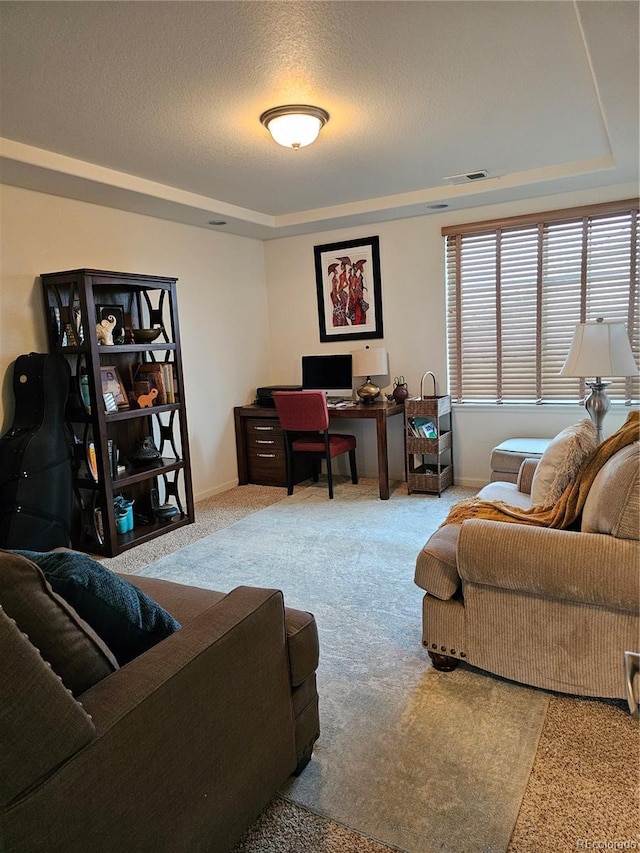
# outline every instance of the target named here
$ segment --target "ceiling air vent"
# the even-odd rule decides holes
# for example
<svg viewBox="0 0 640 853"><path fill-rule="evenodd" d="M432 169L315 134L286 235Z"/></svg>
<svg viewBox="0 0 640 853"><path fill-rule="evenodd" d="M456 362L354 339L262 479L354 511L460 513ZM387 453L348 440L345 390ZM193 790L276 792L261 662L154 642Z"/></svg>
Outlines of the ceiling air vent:
<svg viewBox="0 0 640 853"><path fill-rule="evenodd" d="M463 184L487 178L488 174L487 170L481 169L483 170L477 170L467 173L446 177L442 179L451 184Z"/></svg>

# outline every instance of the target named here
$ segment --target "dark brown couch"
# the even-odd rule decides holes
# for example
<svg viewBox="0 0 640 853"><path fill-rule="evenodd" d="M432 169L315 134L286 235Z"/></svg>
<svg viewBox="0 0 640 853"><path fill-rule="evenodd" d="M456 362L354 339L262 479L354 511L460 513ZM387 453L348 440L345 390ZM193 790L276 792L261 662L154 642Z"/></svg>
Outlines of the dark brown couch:
<svg viewBox="0 0 640 853"><path fill-rule="evenodd" d="M229 851L289 775L305 767L319 732L315 671L318 660L317 630L312 614L285 608L280 591L241 586L226 594L146 578L126 576L177 618L183 627L75 697L4 608L0 608L0 849L5 853L146 853L216 852ZM7 560L23 560L0 553L0 572Z"/></svg>

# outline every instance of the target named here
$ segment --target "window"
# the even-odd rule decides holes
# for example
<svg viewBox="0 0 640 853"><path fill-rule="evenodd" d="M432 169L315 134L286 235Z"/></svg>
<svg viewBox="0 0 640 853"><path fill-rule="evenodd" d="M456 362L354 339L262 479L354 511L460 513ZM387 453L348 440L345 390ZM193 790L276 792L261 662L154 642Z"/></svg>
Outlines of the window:
<svg viewBox="0 0 640 853"><path fill-rule="evenodd" d="M446 239L446 261L448 322L449 384L454 403L579 403L585 396L585 380L558 377L578 323L602 317L606 320L623 322L627 327L636 363L640 357L639 288L639 230L638 199L628 201L446 228L442 232ZM638 403L640 383L637 378L602 378L612 382L606 393L613 403Z"/></svg>

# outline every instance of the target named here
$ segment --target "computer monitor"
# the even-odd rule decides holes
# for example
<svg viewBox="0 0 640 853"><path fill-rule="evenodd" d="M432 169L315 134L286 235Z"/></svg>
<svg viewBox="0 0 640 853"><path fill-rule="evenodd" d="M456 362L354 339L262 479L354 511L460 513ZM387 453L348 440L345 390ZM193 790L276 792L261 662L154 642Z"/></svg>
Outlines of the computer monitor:
<svg viewBox="0 0 640 853"><path fill-rule="evenodd" d="M352 395L352 354L319 355L310 355L302 356L302 384L303 390L324 390L328 397L337 397L351 399Z"/></svg>

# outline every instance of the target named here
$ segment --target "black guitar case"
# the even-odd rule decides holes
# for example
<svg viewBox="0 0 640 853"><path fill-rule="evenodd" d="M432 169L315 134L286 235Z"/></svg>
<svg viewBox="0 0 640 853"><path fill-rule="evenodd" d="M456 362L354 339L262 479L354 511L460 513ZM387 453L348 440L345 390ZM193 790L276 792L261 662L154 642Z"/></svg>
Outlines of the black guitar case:
<svg viewBox="0 0 640 853"><path fill-rule="evenodd" d="M15 414L12 426L0 439L0 548L46 551L59 546L69 547L73 497L71 440L65 421L65 407L69 396L71 371L68 362L60 355L31 353L17 357L14 365L13 384L15 399Z"/></svg>

